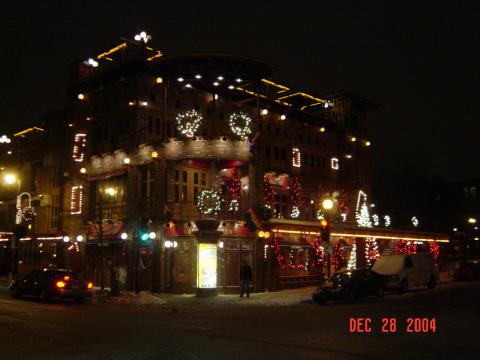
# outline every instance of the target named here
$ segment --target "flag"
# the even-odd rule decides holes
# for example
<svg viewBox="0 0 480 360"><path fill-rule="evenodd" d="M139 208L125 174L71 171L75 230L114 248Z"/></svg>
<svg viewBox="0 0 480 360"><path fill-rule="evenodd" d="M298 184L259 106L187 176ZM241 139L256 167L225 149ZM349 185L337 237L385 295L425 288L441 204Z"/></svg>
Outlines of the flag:
<svg viewBox="0 0 480 360"><path fill-rule="evenodd" d="M245 214L245 219L247 227L254 233L257 229L261 228L261 223L256 213L252 207L251 206Z"/></svg>

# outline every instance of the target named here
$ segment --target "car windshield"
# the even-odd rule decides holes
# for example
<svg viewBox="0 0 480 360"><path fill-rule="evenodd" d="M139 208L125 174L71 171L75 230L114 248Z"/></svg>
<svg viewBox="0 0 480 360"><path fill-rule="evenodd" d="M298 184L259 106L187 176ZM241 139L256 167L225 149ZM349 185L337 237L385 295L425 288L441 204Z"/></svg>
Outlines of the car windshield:
<svg viewBox="0 0 480 360"><path fill-rule="evenodd" d="M335 273L330 277L328 281L334 284L342 283L349 280L350 278L350 273Z"/></svg>

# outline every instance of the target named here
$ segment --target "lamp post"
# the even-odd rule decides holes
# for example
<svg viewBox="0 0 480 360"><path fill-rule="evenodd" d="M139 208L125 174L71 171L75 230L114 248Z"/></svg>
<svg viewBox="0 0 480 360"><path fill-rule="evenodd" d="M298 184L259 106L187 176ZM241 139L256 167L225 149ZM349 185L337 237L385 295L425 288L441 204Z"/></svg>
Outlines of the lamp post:
<svg viewBox="0 0 480 360"><path fill-rule="evenodd" d="M24 194L28 195L29 199L29 206L31 206L31 197L29 193L24 193L20 194L21 186L21 179L13 174L5 174L3 179L5 184L9 186L17 183L16 209L14 233L14 238L13 236L11 245L12 253L12 259L11 272L13 278L18 274L18 251L19 241L22 237L26 235L27 231L26 227L22 226L21 223L22 218L21 201Z"/></svg>
<svg viewBox="0 0 480 360"><path fill-rule="evenodd" d="M264 253L264 257L267 255L270 260L270 265L274 263L272 259L271 250L269 252L266 243L268 238L269 239L271 235L269 231L264 231L260 230L257 234L259 238L263 240L262 242L263 246ZM271 285L272 290L276 291L276 288L275 283L276 285L275 271L273 271L272 267L273 266L269 266L269 272L268 272L271 284L266 284L268 285L266 286ZM255 282L255 286L258 286L256 280ZM256 269L255 274L258 273Z"/></svg>
<svg viewBox="0 0 480 360"><path fill-rule="evenodd" d="M334 201L330 198L324 198L321 204L325 214L325 219L326 223L322 225L322 239L326 244L324 245L325 249L328 246L329 251L327 251L327 274L329 278L331 274L331 255L330 232L329 228L330 220L330 216L335 210L335 205Z"/></svg>

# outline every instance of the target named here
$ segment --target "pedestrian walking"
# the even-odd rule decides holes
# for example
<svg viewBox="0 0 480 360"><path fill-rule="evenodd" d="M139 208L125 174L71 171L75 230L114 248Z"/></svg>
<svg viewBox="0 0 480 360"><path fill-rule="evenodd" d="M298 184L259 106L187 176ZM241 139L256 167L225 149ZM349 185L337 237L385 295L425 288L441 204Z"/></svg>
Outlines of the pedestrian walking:
<svg viewBox="0 0 480 360"><path fill-rule="evenodd" d="M246 295L248 299L249 297L250 290L250 286L252 279L252 270L245 260L244 261L243 259L242 264L240 271L240 286L241 290L240 297L244 297L243 296L246 291Z"/></svg>

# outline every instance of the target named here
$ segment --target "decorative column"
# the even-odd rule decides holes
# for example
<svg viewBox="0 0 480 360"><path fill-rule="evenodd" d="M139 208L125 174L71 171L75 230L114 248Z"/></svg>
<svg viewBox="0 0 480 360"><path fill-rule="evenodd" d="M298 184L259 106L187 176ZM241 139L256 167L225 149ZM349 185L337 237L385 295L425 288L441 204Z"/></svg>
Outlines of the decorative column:
<svg viewBox="0 0 480 360"><path fill-rule="evenodd" d="M219 221L215 219L202 219L196 221L196 224L198 231L193 232L197 241L197 278L196 297L217 296L217 245L221 232L217 230L219 225Z"/></svg>

